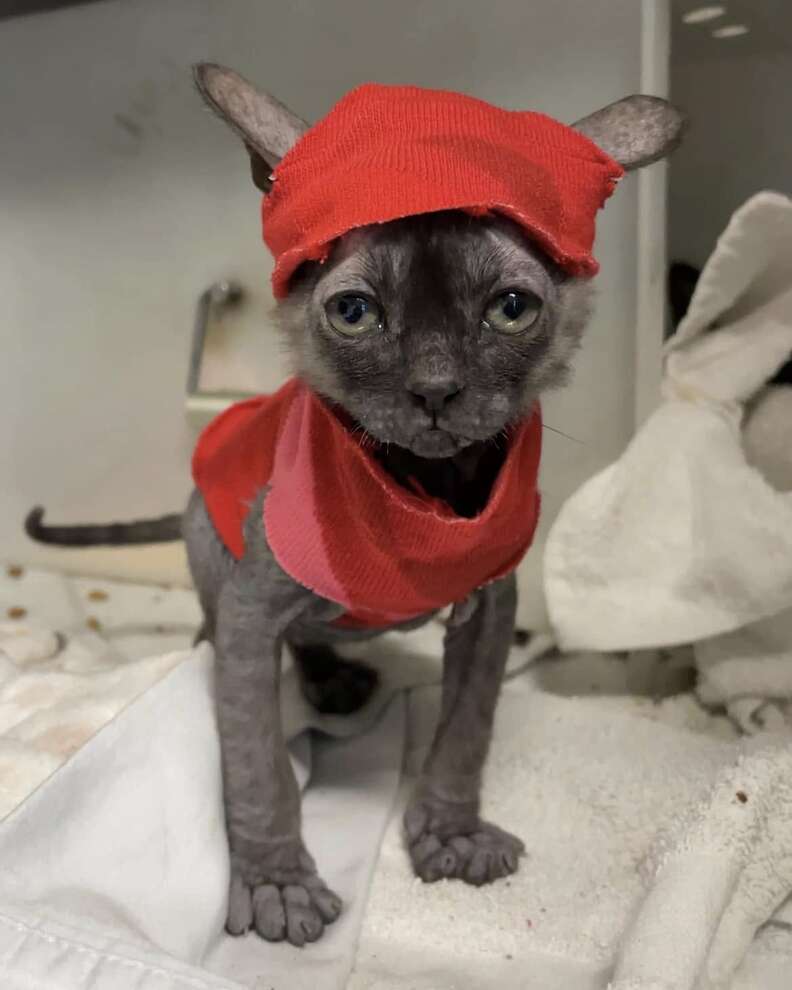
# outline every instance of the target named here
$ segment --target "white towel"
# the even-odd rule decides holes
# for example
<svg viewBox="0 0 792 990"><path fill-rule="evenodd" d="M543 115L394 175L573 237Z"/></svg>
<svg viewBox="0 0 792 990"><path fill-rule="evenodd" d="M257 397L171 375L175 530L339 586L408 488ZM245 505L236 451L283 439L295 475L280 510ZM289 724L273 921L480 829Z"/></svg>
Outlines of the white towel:
<svg viewBox="0 0 792 990"><path fill-rule="evenodd" d="M699 698L707 705L725 707L745 734L786 729L785 715L792 695L792 608L776 615L744 627L736 631L696 643L694 648L698 677L696 688Z"/></svg>
<svg viewBox="0 0 792 990"><path fill-rule="evenodd" d="M760 193L736 212L704 269L688 313L668 345L664 388L667 399L634 438L622 458L582 486L565 504L549 535L545 556L545 587L551 619L563 648L626 649L684 643L726 633L792 607L792 493L777 492L746 460L741 441L742 406L788 358L792 348L792 201L778 194Z"/></svg>
<svg viewBox="0 0 792 990"><path fill-rule="evenodd" d="M75 578L10 566L0 580L0 599L9 620L0 625L0 985L7 990L211 990L280 986L342 990L352 961L369 878L400 775L404 730L401 698L390 700L399 685L438 677L440 626L406 637L398 665L383 647L388 669L379 692L357 721L322 718L303 700L294 670L288 665L283 678L284 717L294 765L306 793L303 808L305 834L328 879L347 901L344 915L310 956L288 946L273 946L257 938L233 939L222 934L228 867L219 771L219 750L211 693L211 649L162 652L164 647L189 644L199 619L193 592ZM335 743L309 738L310 726L321 727L325 734L355 736ZM428 634L434 663L424 670L419 659Z"/></svg>
<svg viewBox="0 0 792 990"><path fill-rule="evenodd" d="M0 914L0 987L4 990L169 990L277 987L341 990L351 967L369 881L400 776L404 735L403 698L394 696L405 686L438 681L443 628L438 622L409 634L394 634L348 652L366 652L380 673L380 688L363 711L348 719L320 716L303 700L293 668L287 663L282 682L282 706L293 762L304 790L304 833L326 879L345 899L344 915L309 952L250 938L233 940L222 933L228 868L219 773L219 752L211 694L211 649L146 655L158 646L187 644L199 617L192 592L65 577L41 571L9 568L0 583L0 600L13 618L0 626ZM539 638L527 648L514 650L509 669L518 669L546 647ZM308 734L310 728L321 729L324 739Z"/></svg>
<svg viewBox="0 0 792 990"><path fill-rule="evenodd" d="M792 746L788 738L775 745L765 743L751 751L751 747L721 769L709 793L675 820L668 834L657 840L649 860L653 868L647 896L622 946L611 990L649 990L655 986L668 990L688 990L730 986L735 972L760 927L765 925L792 892ZM792 961L779 968L784 987L792 978ZM775 915L775 928L787 928L790 911Z"/></svg>
<svg viewBox="0 0 792 990"><path fill-rule="evenodd" d="M219 767L219 752L211 693L211 651L205 647L179 658L171 672L97 735L0 825L0 984L4 990L219 990L272 987L338 990L345 986L370 874L400 772L402 732L399 698L370 735L314 747L312 777L303 805L307 841L323 863L324 875L346 900L346 912L312 954L255 938L233 939L223 934L228 868Z"/></svg>
<svg viewBox="0 0 792 990"><path fill-rule="evenodd" d="M662 701L626 694L632 675L624 659L590 655L547 660L507 684L499 710L483 805L488 817L524 837L528 851L516 876L479 891L448 880L428 887L410 877L396 815L387 832L364 923L351 990L602 990L612 978L615 990L703 990L715 976L730 990L788 990L792 980L792 938L786 915L772 914L792 886L792 752L768 742L741 744L727 720L706 715L686 693ZM423 688L411 699L412 747L420 756L437 702L436 689ZM667 662L658 656L655 689L672 686L675 679L662 683Z"/></svg>
<svg viewBox="0 0 792 990"><path fill-rule="evenodd" d="M743 428L743 444L748 462L757 469L776 490L786 492L792 491L792 451L790 443L789 431L792 420L792 386L776 384L761 390L749 406Z"/></svg>
<svg viewBox="0 0 792 990"><path fill-rule="evenodd" d="M683 688L685 651L614 657L593 654L547 658L531 665L529 651L515 652L497 722L484 799L487 816L525 837L529 852L516 876L478 891L458 883L422 884L414 879L401 839L400 815L404 793L394 809L367 904L368 882L398 782L405 733L400 705L390 706L370 732L316 748L304 808L308 839L327 877L346 898L347 911L321 942L304 952L251 938L231 940L221 934L226 873L216 738L211 701L209 652L205 649L158 658L169 671L78 750L0 825L0 987L8 990L244 990L339 990L346 985L362 921L357 967L348 984L353 990L570 990L602 990L612 975L625 929L635 926L621 960L644 965L625 974L642 990L653 988L683 952L717 972L733 966L750 943L730 990L788 990L792 961L792 936L778 912L753 939L756 924L769 918L787 875L778 854L785 841L789 802L786 771L765 736L742 752L730 721L702 710L689 692L657 700ZM112 644L116 635L145 648L145 634L123 602L126 592L174 636L178 617L195 603L151 602L156 590L94 583L64 590L60 577L32 574L28 588L8 582L17 607L28 607L26 621L50 615L83 626L69 609L88 601ZM396 680L425 679L408 697L409 767L418 766L435 726L441 628L436 625L413 637L388 638L378 659ZM697 918L689 916L678 946L670 947L652 879L660 884L687 848L684 824L707 820L717 864L695 887L686 871L673 873L685 896L670 900L675 915L691 900L712 895L719 875L741 879ZM55 662L53 637L42 633L24 652L15 633L16 659L28 674ZM733 812L727 794L745 788L737 847L717 841ZM66 697L48 712L52 727L68 722L73 703ZM702 951L720 918L724 945L737 953ZM93 667L99 684L114 668L106 659ZM141 661L129 658L116 665L132 672ZM43 602L32 593L32 586L51 589ZM90 590L102 590L110 597L92 602Z"/></svg>
<svg viewBox="0 0 792 990"><path fill-rule="evenodd" d="M723 762L715 778L695 799L678 788L680 812L647 859L648 895L630 922L614 977L613 990L678 990L732 986L765 988L792 985L792 964L753 972L743 984L733 973L757 934L766 948L791 919L777 910L792 892L792 497L787 481L792 471L790 389L764 389L765 383L792 353L792 200L762 192L737 211L705 267L687 315L667 347L663 405L649 418L621 459L582 487L563 508L546 544L545 581L550 615L563 646L622 650L690 643L698 672L697 695L705 705L724 709L742 732L758 736L743 752ZM676 782L676 767L669 766L669 780ZM685 762L697 759L692 745Z"/></svg>
<svg viewBox="0 0 792 990"><path fill-rule="evenodd" d="M200 617L193 593L182 590L66 577L46 571L9 566L0 571L0 609L7 620L0 624L0 820L8 814L111 719L172 668L177 659L174 649L188 646Z"/></svg>

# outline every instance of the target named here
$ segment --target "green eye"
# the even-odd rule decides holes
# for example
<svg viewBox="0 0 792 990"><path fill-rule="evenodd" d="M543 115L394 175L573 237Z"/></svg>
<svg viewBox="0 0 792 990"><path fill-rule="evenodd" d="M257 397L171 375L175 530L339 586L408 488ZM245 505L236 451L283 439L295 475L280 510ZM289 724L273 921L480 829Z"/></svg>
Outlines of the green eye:
<svg viewBox="0 0 792 990"><path fill-rule="evenodd" d="M542 303L539 297L530 292L509 290L493 298L488 305L485 311L483 321L485 325L502 333L515 335L524 332L536 321L541 311Z"/></svg>
<svg viewBox="0 0 792 990"><path fill-rule="evenodd" d="M382 315L379 305L369 297L357 294L341 294L331 298L327 303L325 308L328 320L333 328L338 332L346 336L356 336L371 330L382 328Z"/></svg>

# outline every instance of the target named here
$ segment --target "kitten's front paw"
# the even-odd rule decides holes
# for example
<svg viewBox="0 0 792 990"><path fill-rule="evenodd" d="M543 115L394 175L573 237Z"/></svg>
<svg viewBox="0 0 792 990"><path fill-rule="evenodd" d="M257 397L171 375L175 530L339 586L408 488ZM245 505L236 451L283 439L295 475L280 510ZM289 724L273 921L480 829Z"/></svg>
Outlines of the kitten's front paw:
<svg viewBox="0 0 792 990"><path fill-rule="evenodd" d="M340 898L327 887L312 867L313 862L306 852L298 854L300 866L284 869L281 853L270 862L264 857L253 860L232 854L232 866L226 929L232 935L241 935L254 928L261 937L269 941L287 941L296 946L301 947L320 938L326 925L332 923L340 915L342 904Z"/></svg>
<svg viewBox="0 0 792 990"><path fill-rule="evenodd" d="M455 809L446 816L435 802L427 803L419 801L408 807L404 820L409 852L416 875L426 883L444 879L460 879L477 887L516 872L519 858L525 851L524 843L518 838L492 824L482 821L477 817L465 822Z"/></svg>

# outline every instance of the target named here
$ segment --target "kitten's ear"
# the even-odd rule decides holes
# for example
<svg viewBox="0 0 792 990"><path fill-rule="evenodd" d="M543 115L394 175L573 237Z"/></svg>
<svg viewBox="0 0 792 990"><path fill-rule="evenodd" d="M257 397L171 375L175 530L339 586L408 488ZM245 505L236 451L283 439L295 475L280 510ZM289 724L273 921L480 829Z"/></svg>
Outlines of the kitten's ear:
<svg viewBox="0 0 792 990"><path fill-rule="evenodd" d="M589 138L627 171L641 168L666 156L678 146L681 141L687 122L685 115L666 100L651 96L633 95L611 104L573 124L574 128Z"/></svg>
<svg viewBox="0 0 792 990"><path fill-rule="evenodd" d="M308 125L279 102L267 94L257 91L254 86L234 71L212 63L200 63L193 67L195 83L205 102L225 120L243 141L250 156L252 177L255 185L265 193L271 190L270 176L274 168L307 129Z"/></svg>

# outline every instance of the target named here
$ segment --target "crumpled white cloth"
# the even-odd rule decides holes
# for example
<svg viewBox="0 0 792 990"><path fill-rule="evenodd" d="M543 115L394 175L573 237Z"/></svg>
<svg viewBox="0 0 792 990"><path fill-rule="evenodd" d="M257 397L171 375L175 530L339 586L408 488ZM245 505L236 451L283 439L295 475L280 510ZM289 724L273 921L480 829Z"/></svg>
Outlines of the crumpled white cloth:
<svg viewBox="0 0 792 990"><path fill-rule="evenodd" d="M789 910L775 911L790 885L789 839L792 828L792 753L770 736L742 742L728 719L705 712L687 692L657 700L656 696L679 690L673 658L657 653L650 667L642 658L591 654L548 658L507 683L499 707L484 794L484 814L524 838L528 851L516 876L479 891L450 881L424 887L408 875L396 815L388 829L373 884L349 990L603 990L612 979L614 990L787 990L792 979L792 939ZM438 702L436 688L424 687L410 694L410 766L419 763Z"/></svg>
<svg viewBox="0 0 792 990"><path fill-rule="evenodd" d="M324 875L347 902L343 915L309 957L290 946L274 946L254 937L235 940L223 933L228 868L217 737L211 688L212 649L206 646L173 658L172 671L117 717L0 824L0 985L6 990L241 990L245 988L344 988L370 876L401 769L403 715L398 697L367 736L311 746L311 779L303 803L305 837L323 866ZM314 966L323 970L319 985Z"/></svg>
<svg viewBox="0 0 792 990"><path fill-rule="evenodd" d="M404 733L402 698L392 698L398 685L438 677L440 628L421 632L403 644L400 664L389 663L380 691L357 720L320 717L303 699L294 670L287 664L282 685L284 720L296 773L306 791L303 806L305 834L327 877L347 901L344 915L309 959L290 946L272 946L257 938L235 940L223 934L228 868L212 690L212 652L207 646L173 652L168 647L188 645L199 623L198 607L193 592L65 576L10 566L0 578L0 601L8 619L0 630L0 988L12 990L224 990L265 986L316 987L316 966L322 967L322 988L343 988L352 960L369 878L400 776ZM421 666L422 635L429 635L435 662L427 669ZM321 728L325 736L353 736L333 742L311 738L310 727ZM381 653L386 663L393 647L386 642Z"/></svg>
<svg viewBox="0 0 792 990"><path fill-rule="evenodd" d="M389 636L372 651L388 685L423 682L408 693L406 727L402 699L381 697L373 726L357 725L358 734L299 746L293 753L308 784L304 804L305 833L326 877L344 896L348 910L322 941L306 950L222 936L227 870L211 685L211 657L207 648L139 659L154 635L173 640L195 601L156 589L85 582L32 572L3 591L40 626L23 651L22 619L14 622L4 641L27 676L37 672L36 686L69 684L55 665L79 667L86 702L108 712L109 723L74 751L0 825L0 986L5 990L389 990L603 990L611 976L625 929L635 922L656 870L667 871L688 831L679 824L712 819L708 834L718 835L718 824L739 824L737 847L712 842L718 864L706 876L712 909L689 920L671 949L662 923L638 928L656 934L645 959L700 955L719 915L740 922L723 945L749 946L729 990L787 990L792 966L792 937L780 913L754 937L757 916L772 911L773 877L785 878L773 802L787 801L787 767L770 756L775 737L762 734L755 744L762 762L751 769L752 748L741 748L730 720L703 710L684 689L685 651L634 654L627 658L593 654L535 659L548 648L545 639L513 654L497 722L483 799L486 815L525 838L529 852L516 876L481 890L454 883L424 885L414 879L401 838L400 813L409 785L393 806L406 736L409 768L416 770L430 741L437 714L441 627L435 624L408 636ZM86 602L103 629L95 647L120 654L114 664L106 654L51 652L64 644L50 633L70 628L79 641L85 628L80 602ZM50 729L67 724L81 693L75 689L47 710ZM287 673L283 689L292 730L304 722ZM118 693L137 677L158 672L135 701ZM742 787L748 799L734 821L721 816ZM705 958L716 971L740 962L728 953ZM140 621L153 613L160 632L145 633ZM740 880L724 892L720 873ZM116 668L113 692L99 689ZM387 836L376 866L380 835L388 820ZM41 736L31 731L27 745L34 749ZM691 898L684 886L676 911Z"/></svg>
<svg viewBox="0 0 792 990"><path fill-rule="evenodd" d="M777 193L760 193L750 199L733 217L703 271L687 315L667 347L663 403L634 438L621 459L583 485L564 505L548 537L545 556L545 588L551 621L563 648L628 649L686 643L726 633L792 607L792 492L778 492L746 460L740 436L744 405L788 358L792 349L792 200Z"/></svg>
<svg viewBox="0 0 792 990"><path fill-rule="evenodd" d="M777 910L792 892L792 583L792 494L782 482L792 465L792 421L782 422L789 396L766 391L765 383L792 354L792 201L775 193L758 193L736 212L705 267L687 315L667 347L663 403L634 438L620 460L589 481L564 506L547 541L545 579L549 613L562 647L636 651L690 643L698 675L696 693L705 706L725 710L741 731L756 737L674 821L648 858L646 899L631 923L614 976L613 990L700 990L731 986L734 972L755 937L771 921L782 928L791 919ZM757 990L776 985L767 974L756 984ZM792 985L791 965L779 985ZM742 433L747 408L749 430Z"/></svg>
<svg viewBox="0 0 792 990"><path fill-rule="evenodd" d="M250 938L233 939L223 934L228 868L212 690L212 655L209 647L150 653L164 646L187 645L199 621L195 595L187 591L67 577L42 571L8 568L0 583L0 599L10 620L0 627L0 987L5 990L227 990L270 988L342 990L352 964L370 878L401 774L404 737L403 687L438 681L443 627L437 622L406 635L393 634L348 652L366 652L381 674L379 691L355 718L321 716L303 699L294 670L287 662L282 679L282 710L293 763L303 788L304 835L326 879L346 901L343 916L309 952ZM547 645L539 638L526 649L514 649L510 665L512 675Z"/></svg>
<svg viewBox="0 0 792 990"><path fill-rule="evenodd" d="M774 926L784 928L792 918L792 905L786 904L792 889L792 746L789 739L746 748L720 770L710 790L684 811L656 841L644 866L649 891L622 944L611 990L724 990L730 986L759 929L772 918ZM778 969L785 987L792 978L792 961ZM769 990L770 983L763 983L760 990Z"/></svg>
<svg viewBox="0 0 792 990"><path fill-rule="evenodd" d="M41 784L125 706L168 672L175 661L175 649L188 646L200 617L194 595L189 591L63 576L42 570L9 566L0 571L0 609L6 620L0 623L0 820Z"/></svg>
<svg viewBox="0 0 792 990"><path fill-rule="evenodd" d="M723 707L743 732L749 735L766 732L792 733L792 608L729 633L707 639L693 645L698 674L696 692L703 703L711 707Z"/></svg>

